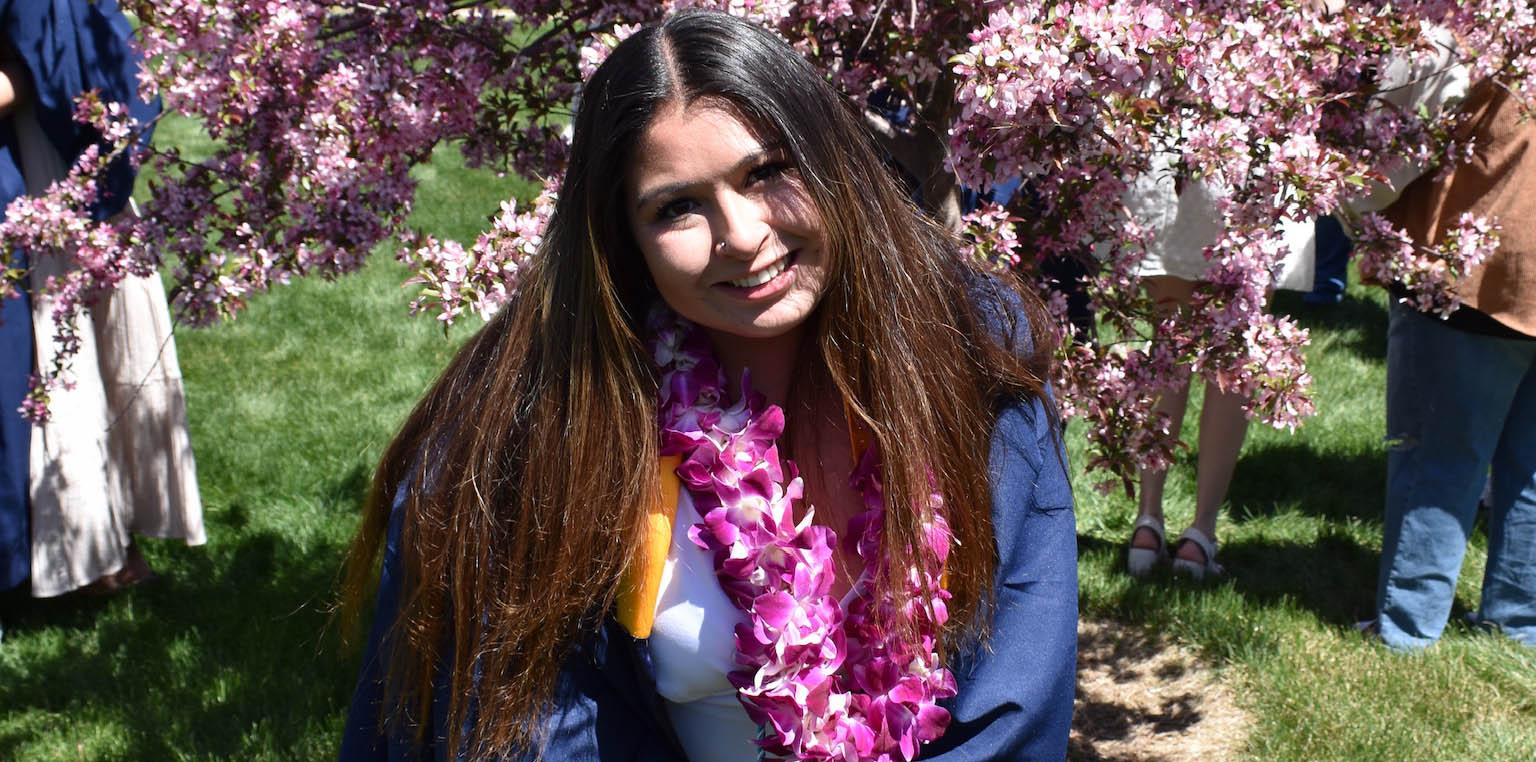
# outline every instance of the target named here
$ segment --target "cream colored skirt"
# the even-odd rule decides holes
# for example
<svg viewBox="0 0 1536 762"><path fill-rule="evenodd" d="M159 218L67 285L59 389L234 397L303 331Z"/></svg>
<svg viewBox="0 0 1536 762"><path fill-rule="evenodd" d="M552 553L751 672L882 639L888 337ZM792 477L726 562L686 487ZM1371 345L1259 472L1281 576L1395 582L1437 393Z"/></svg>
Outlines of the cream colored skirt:
<svg viewBox="0 0 1536 762"><path fill-rule="evenodd" d="M49 598L74 590L121 569L133 535L184 539L190 546L206 543L195 466L188 433L184 395L165 292L158 277L130 278L80 318L81 351L72 359L68 378L74 385L51 393L49 422L33 427L30 461L30 495L32 526L32 594ZM28 194L37 194L68 171L25 105L14 114ZM69 264L55 257L32 257L30 278L37 368L48 368L56 355L52 314L55 301L39 294L46 278L63 274Z"/></svg>

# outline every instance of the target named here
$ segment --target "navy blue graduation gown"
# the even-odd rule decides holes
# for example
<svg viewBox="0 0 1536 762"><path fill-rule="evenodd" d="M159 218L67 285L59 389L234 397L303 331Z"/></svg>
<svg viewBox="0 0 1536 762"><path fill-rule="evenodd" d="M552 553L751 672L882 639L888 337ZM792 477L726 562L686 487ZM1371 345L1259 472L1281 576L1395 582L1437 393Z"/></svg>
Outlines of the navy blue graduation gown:
<svg viewBox="0 0 1536 762"><path fill-rule="evenodd" d="M1060 760L1065 757L1074 699L1077 609L1076 544L1073 502L1055 417L1039 400L1011 404L1000 413L991 443L992 510L999 554L990 649L969 649L952 664L959 695L945 702L954 719L943 737L923 749L922 759L943 762ZM610 617L601 631L571 654L563 668L548 723L548 742L543 758L577 762L684 762L656 689L646 641L633 638ZM385 647L399 602L399 536L402 511L396 505L387 540L375 622L345 728L340 757L343 762L403 762L407 760L468 760L471 756L448 749L445 721L446 686L439 680L434 716L426 721L425 744L416 744L410 731L392 730L381 724Z"/></svg>

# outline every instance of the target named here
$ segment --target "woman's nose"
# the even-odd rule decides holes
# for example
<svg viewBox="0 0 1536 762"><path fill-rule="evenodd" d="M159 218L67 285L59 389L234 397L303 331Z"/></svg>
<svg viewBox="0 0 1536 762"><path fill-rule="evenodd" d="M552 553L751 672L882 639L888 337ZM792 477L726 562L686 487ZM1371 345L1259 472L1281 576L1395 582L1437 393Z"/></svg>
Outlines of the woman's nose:
<svg viewBox="0 0 1536 762"><path fill-rule="evenodd" d="M760 200L733 193L722 198L719 204L719 219L716 224L715 245L722 254L749 261L755 259L770 243L772 235L768 212Z"/></svg>

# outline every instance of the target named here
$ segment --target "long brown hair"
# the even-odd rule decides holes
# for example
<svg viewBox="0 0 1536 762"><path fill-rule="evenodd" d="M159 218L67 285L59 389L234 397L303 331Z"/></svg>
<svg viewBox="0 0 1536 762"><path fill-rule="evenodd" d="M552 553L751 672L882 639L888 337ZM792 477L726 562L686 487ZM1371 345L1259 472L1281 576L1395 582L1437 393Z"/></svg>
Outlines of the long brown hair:
<svg viewBox="0 0 1536 762"><path fill-rule="evenodd" d="M881 449L891 569L904 569L919 546L931 479L946 496L946 516L956 539L946 570L957 632L977 622L998 563L991 522L987 449L997 407L1004 399L1043 397L1043 365L1050 352L1037 319L1015 326L1009 320L1021 310L1038 318L1038 298L979 272L956 255L952 235L922 215L880 162L855 107L789 46L760 27L722 14L688 11L640 31L617 47L587 85L575 119L572 156L544 243L520 283L519 296L465 345L413 412L382 458L348 562L345 591L354 611L372 590L396 492L404 499L400 540L401 602L391 635L386 690L395 718L430 716L434 681L447 681L450 747L491 754L536 746L559 670L574 644L593 633L614 605L621 575L635 560L644 515L657 494L656 379L643 347L642 325L657 293L628 229L622 185L633 147L658 109L706 96L726 100L751 122L783 140L823 221L829 260L828 283L812 322L808 362ZM474 720L470 738L456 737L472 707Z"/></svg>

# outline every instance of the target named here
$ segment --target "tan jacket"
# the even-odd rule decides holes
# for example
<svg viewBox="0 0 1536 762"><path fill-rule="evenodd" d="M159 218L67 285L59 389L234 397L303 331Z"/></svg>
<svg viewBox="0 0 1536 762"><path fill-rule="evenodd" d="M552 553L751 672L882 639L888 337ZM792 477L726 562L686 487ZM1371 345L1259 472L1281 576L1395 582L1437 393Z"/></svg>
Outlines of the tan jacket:
<svg viewBox="0 0 1536 762"><path fill-rule="evenodd" d="M1521 104L1502 87L1486 80L1473 87L1460 107L1468 116L1457 137L1475 139L1473 157L1447 173L1431 172L1413 181L1383 214L1422 244L1433 245L1467 212L1492 218L1501 226L1500 245L1495 253L1455 287L1463 302L1514 330L1536 337L1536 103L1531 116L1523 119Z"/></svg>

